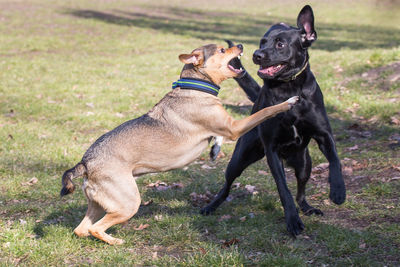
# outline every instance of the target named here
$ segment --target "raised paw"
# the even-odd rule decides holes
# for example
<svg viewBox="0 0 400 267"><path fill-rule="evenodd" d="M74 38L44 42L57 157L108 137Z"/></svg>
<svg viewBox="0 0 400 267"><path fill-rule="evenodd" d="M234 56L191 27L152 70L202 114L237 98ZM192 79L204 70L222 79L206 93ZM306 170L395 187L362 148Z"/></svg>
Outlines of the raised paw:
<svg viewBox="0 0 400 267"><path fill-rule="evenodd" d="M287 218L286 219L287 231L294 237L300 234L304 229L304 225L299 216L297 214L290 216Z"/></svg>
<svg viewBox="0 0 400 267"><path fill-rule="evenodd" d="M290 98L286 101L289 105L291 109L299 100L299 96L295 96Z"/></svg>

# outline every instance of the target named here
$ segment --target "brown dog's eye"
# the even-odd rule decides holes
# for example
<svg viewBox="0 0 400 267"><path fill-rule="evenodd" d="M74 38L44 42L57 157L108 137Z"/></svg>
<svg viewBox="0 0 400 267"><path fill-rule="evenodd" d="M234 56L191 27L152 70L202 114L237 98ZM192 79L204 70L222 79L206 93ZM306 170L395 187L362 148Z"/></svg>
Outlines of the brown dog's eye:
<svg viewBox="0 0 400 267"><path fill-rule="evenodd" d="M221 53L225 53L225 49L223 48L221 48L220 51Z"/></svg>

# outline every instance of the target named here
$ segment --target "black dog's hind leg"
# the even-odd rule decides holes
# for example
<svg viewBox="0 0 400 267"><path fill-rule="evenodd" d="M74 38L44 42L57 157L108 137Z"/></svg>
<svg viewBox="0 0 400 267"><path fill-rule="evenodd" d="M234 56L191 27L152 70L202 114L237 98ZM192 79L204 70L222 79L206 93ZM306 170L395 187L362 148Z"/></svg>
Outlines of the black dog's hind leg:
<svg viewBox="0 0 400 267"><path fill-rule="evenodd" d="M343 203L346 197L346 193L344 181L342 176L341 165L340 161L337 154L335 145L334 140L332 135L328 130L319 135L314 138L317 142L321 151L327 159L329 163L329 173L330 193L329 197L334 203L339 205Z"/></svg>
<svg viewBox="0 0 400 267"><path fill-rule="evenodd" d="M314 214L319 215L323 215L323 212L319 209L313 207L307 203L305 193L306 185L310 177L311 172L312 164L311 158L309 154L308 147L302 150L292 154L290 156L287 160L288 165L294 168L297 181L297 193L296 200L302 212L306 215L310 215Z"/></svg>
<svg viewBox="0 0 400 267"><path fill-rule="evenodd" d="M272 174L275 180L278 190L281 202L284 209L286 225L287 225L287 230L291 235L295 236L301 233L304 228L304 225L299 216L297 209L290 191L287 186L286 179L282 162L279 158L277 152L273 151L271 147L266 147L265 151L266 151L267 160Z"/></svg>
<svg viewBox="0 0 400 267"><path fill-rule="evenodd" d="M241 174L248 166L264 157L264 152L263 147L260 140L258 136L257 129L255 128L247 133L239 139L236 145L234 152L226 170L225 175L226 181L224 186L219 192L215 199L208 205L199 212L204 215L208 215L214 211L225 201L229 194L231 186L234 180L241 175Z"/></svg>

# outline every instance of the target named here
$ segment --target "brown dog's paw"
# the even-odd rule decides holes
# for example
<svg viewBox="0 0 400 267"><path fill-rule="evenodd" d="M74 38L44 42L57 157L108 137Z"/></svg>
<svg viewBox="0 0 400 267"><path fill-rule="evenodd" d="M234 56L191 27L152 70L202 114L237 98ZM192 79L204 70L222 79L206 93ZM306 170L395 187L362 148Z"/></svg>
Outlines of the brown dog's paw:
<svg viewBox="0 0 400 267"><path fill-rule="evenodd" d="M290 108L292 108L299 100L299 96L295 96L290 98L286 101L288 103Z"/></svg>

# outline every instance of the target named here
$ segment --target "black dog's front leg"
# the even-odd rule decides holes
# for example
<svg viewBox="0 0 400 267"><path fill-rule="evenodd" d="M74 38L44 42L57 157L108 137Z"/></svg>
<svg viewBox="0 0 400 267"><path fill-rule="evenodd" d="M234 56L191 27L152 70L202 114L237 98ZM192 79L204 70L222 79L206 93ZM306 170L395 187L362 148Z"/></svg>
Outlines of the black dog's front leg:
<svg viewBox="0 0 400 267"><path fill-rule="evenodd" d="M267 160L272 174L275 180L278 190L281 202L283 206L285 215L285 219L287 227L287 231L294 236L300 234L304 228L304 225L300 218L292 196L290 191L287 186L286 179L282 162L279 158L276 152L272 151L272 148L267 148L266 151Z"/></svg>
<svg viewBox="0 0 400 267"><path fill-rule="evenodd" d="M243 77L239 78L234 78L242 89L243 89L250 100L254 103L257 99L261 88L260 87L256 81L252 78L250 74L246 71L246 72Z"/></svg>
<svg viewBox="0 0 400 267"><path fill-rule="evenodd" d="M315 139L317 142L321 151L327 159L329 163L329 173L330 193L329 197L334 203L339 205L343 203L346 197L346 193L344 181L342 176L341 165L340 161L337 154L334 140L332 135L330 132L326 131L315 137Z"/></svg>
<svg viewBox="0 0 400 267"><path fill-rule="evenodd" d="M258 84L245 69L239 59L234 59L233 62L235 68L238 69L242 68L244 70L244 74L242 77L238 78L234 78L239 85L245 92L249 99L254 103L257 99L261 88ZM233 47L234 43L230 40L226 40L227 44L228 43L229 47Z"/></svg>

